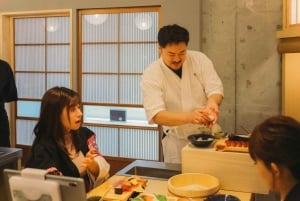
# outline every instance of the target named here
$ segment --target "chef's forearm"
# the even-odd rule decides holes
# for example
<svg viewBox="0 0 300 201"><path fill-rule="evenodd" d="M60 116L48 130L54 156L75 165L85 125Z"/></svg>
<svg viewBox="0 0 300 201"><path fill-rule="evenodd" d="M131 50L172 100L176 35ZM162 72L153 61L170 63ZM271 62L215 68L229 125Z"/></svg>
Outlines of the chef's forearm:
<svg viewBox="0 0 300 201"><path fill-rule="evenodd" d="M224 97L220 94L213 94L209 96L208 99L207 104L214 103L218 105L219 107L222 102L223 98Z"/></svg>
<svg viewBox="0 0 300 201"><path fill-rule="evenodd" d="M176 126L185 124L190 123L191 123L192 119L190 119L190 115L189 113L181 112L171 112L164 110L166 111L161 111L156 114L153 118L153 120L156 124L160 125L169 126Z"/></svg>

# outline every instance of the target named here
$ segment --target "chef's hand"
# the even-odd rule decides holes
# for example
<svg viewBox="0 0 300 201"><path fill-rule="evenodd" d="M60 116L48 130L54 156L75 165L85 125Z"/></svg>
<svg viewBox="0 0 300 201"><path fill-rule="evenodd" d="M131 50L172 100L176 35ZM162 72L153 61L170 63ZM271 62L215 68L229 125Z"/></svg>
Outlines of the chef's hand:
<svg viewBox="0 0 300 201"><path fill-rule="evenodd" d="M209 96L208 99L207 103L206 108L209 112L209 114L210 114L212 118L212 122L211 122L210 126L213 126L217 121L219 113L219 106L222 102L223 96L219 94L213 94Z"/></svg>
<svg viewBox="0 0 300 201"><path fill-rule="evenodd" d="M212 101L208 101L208 102L206 106L207 109L212 111L213 112L218 115L219 113L219 106L216 102Z"/></svg>
<svg viewBox="0 0 300 201"><path fill-rule="evenodd" d="M216 103L212 101L209 101L207 104L206 108L207 112L209 115L210 121L209 126L210 128L217 122L219 113L219 105Z"/></svg>
<svg viewBox="0 0 300 201"><path fill-rule="evenodd" d="M97 178L99 173L99 167L97 163L94 159L94 157L98 156L98 151L94 148L93 148L88 151L82 164L85 167Z"/></svg>
<svg viewBox="0 0 300 201"><path fill-rule="evenodd" d="M208 128L212 128L214 124L216 124L218 117L218 116L215 112L211 111L209 111L208 116L209 120L208 120L206 125Z"/></svg>
<svg viewBox="0 0 300 201"><path fill-rule="evenodd" d="M190 113L190 120L189 122L193 124L203 124L207 126L209 125L211 121L212 121L210 116L208 115L210 115L210 111L209 110L205 108L206 109L196 109Z"/></svg>

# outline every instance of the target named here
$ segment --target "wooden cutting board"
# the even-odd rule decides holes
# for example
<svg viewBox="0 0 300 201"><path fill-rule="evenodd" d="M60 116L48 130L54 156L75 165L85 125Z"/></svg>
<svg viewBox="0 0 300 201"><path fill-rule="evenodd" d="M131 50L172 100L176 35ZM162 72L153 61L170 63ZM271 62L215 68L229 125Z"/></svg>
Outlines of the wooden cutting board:
<svg viewBox="0 0 300 201"><path fill-rule="evenodd" d="M225 139L218 139L216 143L215 142L214 147L216 151L233 152L245 152L245 153L249 152L248 149L248 145L246 146L243 144L247 142L241 142L231 143L231 145L227 145L230 143L226 143L227 138L223 138Z"/></svg>
<svg viewBox="0 0 300 201"><path fill-rule="evenodd" d="M111 178L104 183L100 186L96 188L95 188L89 192L88 192L87 196L97 195L103 197L104 195L104 200L115 200L126 201L130 198L134 191L142 192L143 190L140 185L137 186L131 189L130 191L122 192L122 194L115 194L115 189L114 187L121 183L126 179L129 178L125 176L115 175L115 176Z"/></svg>

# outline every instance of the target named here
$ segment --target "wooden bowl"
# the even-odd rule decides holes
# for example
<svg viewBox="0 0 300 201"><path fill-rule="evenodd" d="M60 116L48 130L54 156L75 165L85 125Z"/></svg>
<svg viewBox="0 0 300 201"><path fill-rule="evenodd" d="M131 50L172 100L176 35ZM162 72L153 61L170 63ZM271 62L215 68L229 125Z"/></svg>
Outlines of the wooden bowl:
<svg viewBox="0 0 300 201"><path fill-rule="evenodd" d="M219 180L215 177L207 174L197 173L182 173L184 174L179 174L172 177L168 180L168 190L175 195L185 197L191 198L198 197L203 197L211 195L215 193L219 190L220 184Z"/></svg>

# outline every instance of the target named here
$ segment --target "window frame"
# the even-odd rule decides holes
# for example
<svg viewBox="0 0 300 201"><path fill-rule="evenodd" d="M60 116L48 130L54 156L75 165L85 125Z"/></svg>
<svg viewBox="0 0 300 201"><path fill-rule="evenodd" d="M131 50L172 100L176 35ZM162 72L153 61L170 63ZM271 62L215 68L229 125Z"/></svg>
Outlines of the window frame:
<svg viewBox="0 0 300 201"><path fill-rule="evenodd" d="M4 21L6 21L10 31L9 36L9 40L10 58L9 60L11 65L14 70L14 75L16 79L17 73L24 73L28 74L37 73L41 73L45 75L49 74L62 74L67 73L69 78L69 84L71 89L73 85L72 76L73 78L72 59L72 51L73 47L72 40L71 35L72 37L72 25L71 10L67 9L61 10L37 11L28 12L8 13L3 14L4 18ZM69 38L70 38L68 43L60 43L69 46L69 64L68 71L41 71L27 70L29 71L16 70L15 52L15 48L21 44L15 44L14 31L15 30L14 23L15 19L43 18L48 18L51 17L69 17ZM31 116L24 116L18 115L18 101L25 101L40 102L42 97L38 98L25 98L19 97L17 102L15 103L13 108L14 114L12 118L14 121L13 125L11 129L13 134L11 136L12 140L11 144L14 146L23 148L30 147L30 145L20 143L17 141L18 137L17 128L17 120L33 121L37 121L39 117ZM44 44L39 44L46 48L52 44L47 42L45 40ZM45 57L47 57L47 52L45 52ZM48 82L46 78L45 83ZM47 88L47 85L44 86Z"/></svg>
<svg viewBox="0 0 300 201"><path fill-rule="evenodd" d="M78 84L78 90L81 95L82 93L82 78L83 74L82 65L82 32L80 28L82 27L82 15L91 14L118 14L122 13L143 12L158 12L158 20L160 19L161 6L145 6L143 7L135 7L113 8L106 8L86 9L78 10L78 27L79 31L77 45L78 43L78 50L77 48L78 54L77 60L78 66L78 78L77 76ZM120 128L120 127L125 128L136 128L154 130L159 130L157 125L154 126L149 124L147 125L127 125L121 122L109 123L101 122L103 123L84 123L84 125L95 126L111 127ZM113 107L135 108L139 108L143 109L143 104L130 104L108 103L104 103L96 102L98 103L83 102L83 106L97 106L110 107L115 108ZM121 73L119 72L115 74L118 76L118 80L123 75L142 75L142 73ZM122 42L118 41L116 42L112 42L113 44L117 44L118 48L123 44L129 44L133 42ZM157 44L157 40L150 42L145 43ZM160 26L160 20L157 25ZM144 43L136 41L135 43ZM117 92L119 93L120 88ZM157 53L157 58L159 56Z"/></svg>
<svg viewBox="0 0 300 201"><path fill-rule="evenodd" d="M300 5L297 4L300 4L300 0L296 0L296 12L294 17L296 18L296 23L292 24L292 18L291 20L292 12L292 1L294 0L286 0L286 6L285 11L286 9L286 15L285 20L286 18L286 24L285 22L286 27L300 26L300 20L298 23L297 20L300 16L297 15L300 15L300 10L298 10L298 9Z"/></svg>
<svg viewBox="0 0 300 201"><path fill-rule="evenodd" d="M147 123L148 125L134 125L126 123L120 122L111 122L107 123L105 122L89 123L83 122L83 125L90 127L94 127L94 130L99 129L112 128L117 132L119 147L119 156L114 156L108 155L108 157L114 157L120 159L124 159L124 152L123 155L120 151L122 151L122 144L121 140L124 139L123 134L125 134L131 142L126 146L129 146L129 153L132 148L130 144L135 144L137 139L142 136L146 137L140 143L136 144L139 150L138 152L142 152L146 150L140 147L143 143L147 142L147 138L146 133L151 133L155 135L148 143L146 146L149 146L150 141L157 139L153 145L155 147L152 153L144 157L151 157L150 155L157 152L156 159L150 159L153 160L163 161L161 142L162 134L160 127L156 124L152 125L148 124L148 120ZM81 27L83 27L82 20L82 15L91 14L121 14L135 12L143 12L148 11L153 12L153 11L158 13L157 30L160 26L160 6L152 6L150 7L119 8L106 8L88 9L78 10L78 36L77 47L78 47L77 51L78 77L77 76L78 84L78 89L79 93L83 95L83 65L83 47L83 43ZM87 102L83 101L83 107L88 106L95 106L117 108L139 108L143 110L143 104L123 104L118 102L114 103L98 102ZM118 63L118 73L111 73L118 76L118 80L121 75L137 75L142 76L143 72L137 73L120 73L120 67ZM138 43L142 42L131 41L127 42L122 42L118 41L108 42L101 42L104 44L111 44L115 43L118 44L118 49L123 43L129 44ZM157 45L157 38L155 37L152 42L145 42L150 43ZM142 131L136 137L132 137L137 130ZM157 49L157 54L155 57L156 60L159 56L158 50ZM130 131L131 135L126 134L126 130ZM99 137L99 141L103 140L103 138ZM147 159L145 158L134 158L137 159ZM104 133L99 132L100 136ZM88 41L87 44L91 44ZM106 71L104 74L108 74ZM102 146L100 144L100 149Z"/></svg>

